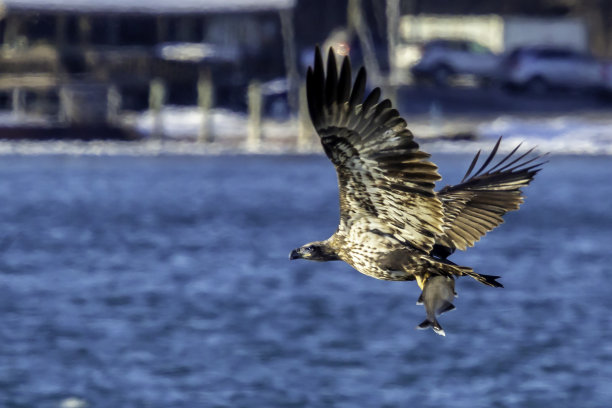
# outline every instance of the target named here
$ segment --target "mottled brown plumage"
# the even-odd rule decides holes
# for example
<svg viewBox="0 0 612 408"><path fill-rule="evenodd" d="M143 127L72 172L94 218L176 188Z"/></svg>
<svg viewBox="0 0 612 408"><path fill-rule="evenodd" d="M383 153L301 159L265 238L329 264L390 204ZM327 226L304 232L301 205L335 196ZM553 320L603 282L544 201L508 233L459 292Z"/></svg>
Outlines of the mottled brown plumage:
<svg viewBox="0 0 612 408"><path fill-rule="evenodd" d="M307 93L310 116L326 153L336 168L339 188L340 220L337 231L327 240L310 243L293 251L289 257L323 261L342 260L364 274L383 280L416 280L422 289L428 277L439 275L453 277L468 275L487 285L500 287L496 276L477 274L471 268L456 265L446 259L456 248L465 249L480 239L483 235L503 222L501 217L508 211L517 209L523 200L520 188L528 185L543 164L538 158L524 159L531 151L515 158L516 149L492 166L501 138L489 156L476 172L471 174L478 161L478 153L461 183L435 192L435 182L440 179L436 165L429 161L430 155L420 150L405 122L387 99L379 101L380 91L377 87L365 98L366 72L361 67L353 84L349 58L345 57L338 73L335 54L330 50L325 70L320 51L317 47L314 66L307 71Z"/></svg>

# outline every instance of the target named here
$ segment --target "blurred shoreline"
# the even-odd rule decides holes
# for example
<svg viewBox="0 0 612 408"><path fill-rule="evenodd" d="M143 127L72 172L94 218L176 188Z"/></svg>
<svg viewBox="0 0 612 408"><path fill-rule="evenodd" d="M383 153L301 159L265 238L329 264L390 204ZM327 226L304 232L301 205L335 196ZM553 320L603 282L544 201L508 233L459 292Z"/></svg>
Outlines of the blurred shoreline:
<svg viewBox="0 0 612 408"><path fill-rule="evenodd" d="M298 121L294 119L284 120L267 119L262 122L260 138L254 142L248 139L248 119L246 115L228 111L214 111L211 123L214 130L212 141L202 142L197 140L197 131L201 118L197 109L172 107L163 113L164 136L160 138L146 136L153 121L147 114L127 119L129 125L143 135L142 139L129 141L113 140L51 140L30 140L26 139L0 140L0 155L124 155L131 156L180 155L203 155L267 154L271 155L294 154L322 154L322 150L313 129L308 127L306 136L300 141L298 135L300 131ZM526 147L536 147L536 151L560 154L612 155L612 117L606 112L591 111L565 114L554 113L486 114L451 114L445 115L437 113L405 115L409 128L422 148L429 152L457 152L470 153L489 148L498 137L503 136L502 150L511 148L522 141Z"/></svg>

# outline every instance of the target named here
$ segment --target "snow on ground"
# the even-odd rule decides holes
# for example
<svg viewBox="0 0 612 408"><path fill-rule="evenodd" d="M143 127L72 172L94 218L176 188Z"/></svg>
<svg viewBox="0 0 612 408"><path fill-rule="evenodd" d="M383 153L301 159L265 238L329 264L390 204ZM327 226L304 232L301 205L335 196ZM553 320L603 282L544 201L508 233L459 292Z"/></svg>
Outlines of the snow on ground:
<svg viewBox="0 0 612 408"><path fill-rule="evenodd" d="M601 114L543 115L486 117L482 118L473 116L457 117L443 117L439 115L431 115L408 118L409 127L420 142L428 146L429 150L456 151L472 152L480 148L485 148L500 136L504 137L505 142L502 148L509 149L522 141L528 147L535 146L537 150L561 154L612 154L612 117ZM163 111L164 134L173 139L195 139L201 122L201 114L197 109L174 108ZM263 138L261 148L264 152L296 149L297 121L276 122L272 121L263 121ZM248 122L246 115L227 111L218 110L213 113L212 128L219 142L233 140L238 147L246 138ZM153 116L149 113L145 113L136 123L137 130L145 134L152 132ZM441 137L458 135L472 136L475 141L457 140L437 140ZM314 143L308 151L320 152L320 147Z"/></svg>
<svg viewBox="0 0 612 408"><path fill-rule="evenodd" d="M182 139L191 140L196 140L201 127L203 126L203 115L199 109L191 107L181 107L171 106L163 109L158 119L153 111L147 111L141 114L127 116L124 120L125 125L133 128L139 133L143 135L151 135L156 125L157 119L161 124L162 132L165 138L178 140ZM213 110L210 115L211 122L209 126L212 128L217 139L241 139L245 133L246 125L246 115L228 110Z"/></svg>
<svg viewBox="0 0 612 408"><path fill-rule="evenodd" d="M558 153L585 154L612 154L612 118L608 117L593 118L570 116L562 116L543 119L539 118L524 119L509 117L501 117L489 123L482 124L477 130L477 135L484 139L504 136L511 145L521 141L526 141L531 145L537 145L537 149Z"/></svg>
<svg viewBox="0 0 612 408"><path fill-rule="evenodd" d="M474 141L447 141L434 138L422 143L424 149L431 151L456 152L473 152L479 149L487 150L501 136L504 141L501 146L501 151L508 151L520 143L529 148L534 147L536 151L558 154L612 155L612 117L600 115L575 115L549 116L533 115L528 117L522 116L504 116L478 121L471 123ZM458 125L465 126L465 122Z"/></svg>
<svg viewBox="0 0 612 408"><path fill-rule="evenodd" d="M161 121L164 137L176 140L197 140L199 132L203 125L203 115L197 107L166 107L161 113ZM238 143L245 140L248 128L248 118L246 114L222 109L211 110L209 128L215 139L221 141L229 142L233 141ZM263 137L269 140L288 139L297 134L297 123L293 121L280 122L269 120L263 120ZM132 127L143 135L151 135L156 123L156 117L150 110L142 114L125 118L125 125Z"/></svg>
<svg viewBox="0 0 612 408"><path fill-rule="evenodd" d="M50 125L49 119L43 116L29 115L22 114L9 111L0 111L0 126L5 127L44 127Z"/></svg>
<svg viewBox="0 0 612 408"><path fill-rule="evenodd" d="M73 141L0 141L0 154L141 155L180 154L200 155L250 153L276 154L291 153L322 153L314 134L297 148L298 125L296 120L275 121L267 119L262 122L262 137L259 144L247 143L249 120L245 114L220 109L211 111L208 128L214 136L212 143L201 143L197 141L199 132L203 125L203 115L197 108L185 107L165 107L159 120L150 112L124 116L123 125L133 129L145 137L139 142L98 141L89 142ZM612 117L604 113L549 115L538 114L495 117L426 115L406 118L412 131L424 150L431 152L461 152L472 153L479 149L488 150L499 136L503 136L502 151L508 151L521 141L526 148L535 147L536 151L563 154L612 155ZM161 123L164 138L160 139L151 136L156 123ZM452 140L453 136L469 137L470 140ZM6 126L5 119L0 118L0 123Z"/></svg>

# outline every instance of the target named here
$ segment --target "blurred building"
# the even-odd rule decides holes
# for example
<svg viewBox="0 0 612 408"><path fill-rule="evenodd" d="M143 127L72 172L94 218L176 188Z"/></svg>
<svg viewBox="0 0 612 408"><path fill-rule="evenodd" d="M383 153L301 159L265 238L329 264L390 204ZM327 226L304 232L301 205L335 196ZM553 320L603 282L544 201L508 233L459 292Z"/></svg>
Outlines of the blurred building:
<svg viewBox="0 0 612 408"><path fill-rule="evenodd" d="M286 44L291 38L291 11L296 0L97 0L0 0L0 107L16 112L54 116L66 123L81 125L106 122L117 110L135 110L146 109L152 98L175 104L197 104L204 93L221 105L244 105L244 94L249 81L255 78L265 80L285 75L287 69Z"/></svg>

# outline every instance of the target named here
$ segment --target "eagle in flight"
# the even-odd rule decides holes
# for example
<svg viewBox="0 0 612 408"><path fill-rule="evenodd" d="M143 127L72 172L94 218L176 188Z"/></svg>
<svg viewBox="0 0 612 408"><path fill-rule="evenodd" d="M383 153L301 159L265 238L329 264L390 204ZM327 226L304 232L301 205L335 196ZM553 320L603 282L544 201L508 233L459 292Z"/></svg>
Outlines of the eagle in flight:
<svg viewBox="0 0 612 408"><path fill-rule="evenodd" d="M523 200L520 189L529 184L544 163L540 156L530 157L531 150L515 156L520 145L493 164L501 139L497 142L483 164L474 171L479 161L480 151L475 155L461 183L434 191L435 182L441 179L436 165L429 161L430 155L420 150L404 120L388 99L380 101L381 89L375 88L365 97L366 71L361 67L353 83L349 58L345 57L338 72L334 51L330 48L326 71L318 46L315 52L314 68L308 67L306 82L309 113L325 152L336 168L339 188L340 220L336 232L328 239L309 243L293 250L289 258L319 261L342 260L363 274L382 280L403 281L415 280L423 292L417 303L424 303L428 318L418 328L432 327L437 334L445 335L435 316L453 308L454 278L467 275L488 286L502 287L495 276L476 273L472 268L454 264L447 258L457 249L466 250L489 231L500 225L506 212L518 209Z"/></svg>

